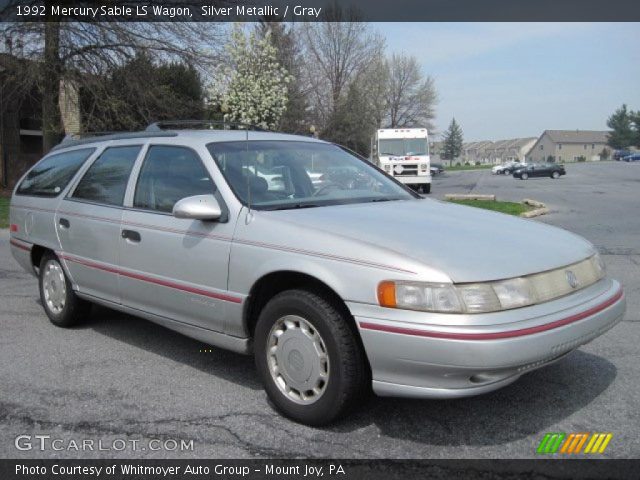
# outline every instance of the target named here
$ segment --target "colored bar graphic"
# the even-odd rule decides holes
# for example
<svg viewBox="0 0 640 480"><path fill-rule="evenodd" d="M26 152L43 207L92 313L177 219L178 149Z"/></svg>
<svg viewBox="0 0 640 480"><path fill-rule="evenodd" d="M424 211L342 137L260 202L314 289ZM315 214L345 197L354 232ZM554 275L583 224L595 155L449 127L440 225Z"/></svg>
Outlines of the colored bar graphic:
<svg viewBox="0 0 640 480"><path fill-rule="evenodd" d="M606 449L612 437L612 433L594 433L585 450L584 453L588 453L592 454L597 453L603 453Z"/></svg>
<svg viewBox="0 0 640 480"><path fill-rule="evenodd" d="M577 454L581 453L590 454L601 454L605 451L613 436L612 433L598 433L580 432L567 435L564 433L546 433L539 445L537 449L537 454L553 454L557 453L566 454ZM582 450L586 443L586 449Z"/></svg>
<svg viewBox="0 0 640 480"><path fill-rule="evenodd" d="M537 454L551 454L556 453L566 435L563 433L547 433L541 442L537 450Z"/></svg>

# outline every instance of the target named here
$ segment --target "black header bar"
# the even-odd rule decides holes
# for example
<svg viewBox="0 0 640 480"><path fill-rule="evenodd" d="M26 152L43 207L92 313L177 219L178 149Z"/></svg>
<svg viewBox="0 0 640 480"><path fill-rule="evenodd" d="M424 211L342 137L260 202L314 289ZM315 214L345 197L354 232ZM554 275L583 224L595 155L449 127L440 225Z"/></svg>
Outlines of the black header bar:
<svg viewBox="0 0 640 480"><path fill-rule="evenodd" d="M0 21L81 21L85 22L108 21L193 21L216 22L241 21L245 22L260 21L266 18L295 22L331 21L406 22L482 21L515 22L640 22L640 2L636 0L503 0L339 0L239 0L70 0L0 0ZM339 5L340 13L336 14L335 5Z"/></svg>

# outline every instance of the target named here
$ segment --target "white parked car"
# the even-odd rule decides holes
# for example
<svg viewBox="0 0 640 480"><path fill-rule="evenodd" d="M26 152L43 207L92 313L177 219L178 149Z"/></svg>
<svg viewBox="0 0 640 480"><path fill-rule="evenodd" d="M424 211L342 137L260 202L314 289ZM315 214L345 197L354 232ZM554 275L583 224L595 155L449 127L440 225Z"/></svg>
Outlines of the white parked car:
<svg viewBox="0 0 640 480"><path fill-rule="evenodd" d="M526 163L514 162L508 162L504 164L497 165L492 168L492 174L501 175L499 174L509 175L519 168L526 166Z"/></svg>

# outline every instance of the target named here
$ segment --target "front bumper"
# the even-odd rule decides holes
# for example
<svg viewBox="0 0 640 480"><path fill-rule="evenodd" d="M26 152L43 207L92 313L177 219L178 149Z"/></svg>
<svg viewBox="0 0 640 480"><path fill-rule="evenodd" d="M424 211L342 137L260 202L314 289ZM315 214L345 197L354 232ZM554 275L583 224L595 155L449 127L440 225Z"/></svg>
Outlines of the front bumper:
<svg viewBox="0 0 640 480"><path fill-rule="evenodd" d="M400 176L394 176L394 178L404 184L409 185L415 185L430 184L432 180L432 175L419 175L417 176L406 177Z"/></svg>
<svg viewBox="0 0 640 480"><path fill-rule="evenodd" d="M451 315L404 311L353 303L349 306L356 320L372 370L374 391L379 395L424 398L455 398L485 393L509 384L525 373L553 362L604 333L623 318L626 302L620 285L616 280L605 279L572 295L534 306L490 314L474 315Z"/></svg>

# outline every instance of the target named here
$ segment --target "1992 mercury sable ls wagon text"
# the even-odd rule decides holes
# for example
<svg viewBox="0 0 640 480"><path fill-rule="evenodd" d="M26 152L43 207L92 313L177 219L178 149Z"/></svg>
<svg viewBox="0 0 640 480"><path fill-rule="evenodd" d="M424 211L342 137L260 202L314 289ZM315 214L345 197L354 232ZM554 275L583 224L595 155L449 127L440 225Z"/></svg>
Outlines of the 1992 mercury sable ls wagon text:
<svg viewBox="0 0 640 480"><path fill-rule="evenodd" d="M212 345L254 355L257 369L270 399L286 416L316 426L336 419L372 388L378 395L444 399L480 394L510 384L524 373L553 362L611 328L625 313L625 300L620 283L607 277L602 262L592 244L564 230L497 213L421 198L367 162L336 145L310 138L249 130L181 130L153 125L147 131L63 142L40 161L18 183L10 205L11 247L17 262L38 276L43 307L54 325L70 326L84 318L93 302L148 319Z"/></svg>

